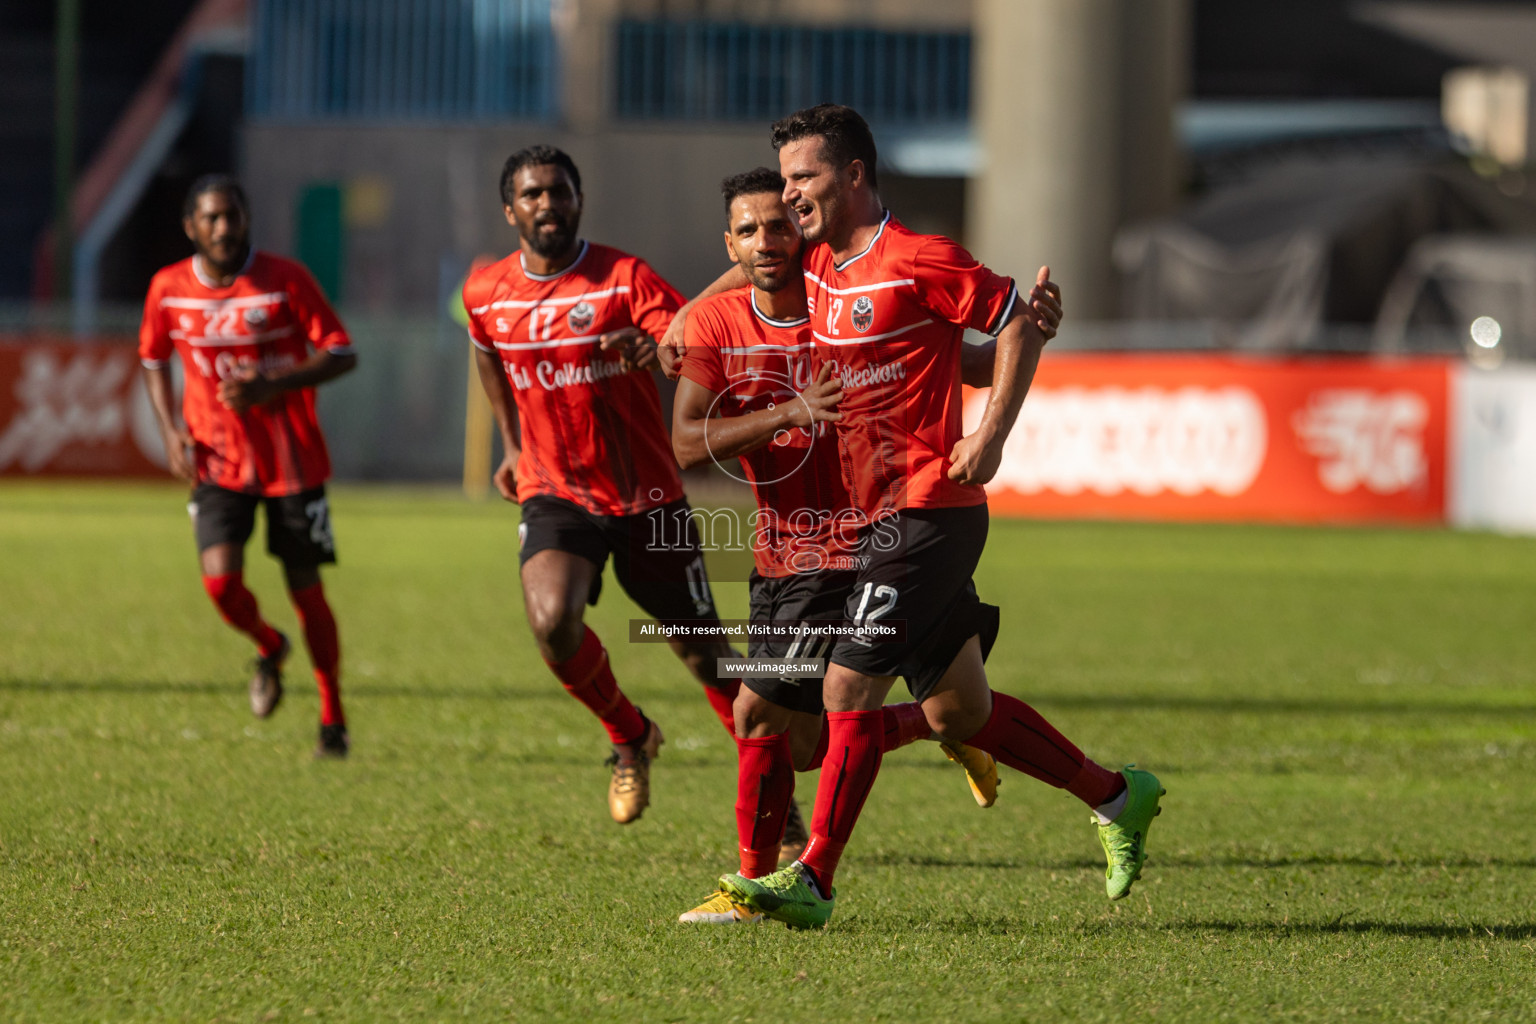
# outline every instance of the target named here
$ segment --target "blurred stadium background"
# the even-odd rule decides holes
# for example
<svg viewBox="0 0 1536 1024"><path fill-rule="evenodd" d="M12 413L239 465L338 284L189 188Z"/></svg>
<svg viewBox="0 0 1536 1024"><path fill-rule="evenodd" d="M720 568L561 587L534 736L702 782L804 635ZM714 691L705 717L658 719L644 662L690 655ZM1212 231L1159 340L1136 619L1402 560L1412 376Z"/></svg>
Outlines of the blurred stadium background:
<svg viewBox="0 0 1536 1024"><path fill-rule="evenodd" d="M471 261L513 248L495 186L506 153L536 140L568 148L585 174L585 234L642 255L687 293L722 268L717 181L771 157L765 125L780 113L824 99L850 103L871 118L882 150L882 195L910 226L956 236L986 262L1025 278L1047 261L1065 288L1070 321L1052 348L995 490L996 509L1054 516L1442 523L1536 532L1536 291L1536 181L1530 180L1536 4L1317 0L956 0L164 0L147 3L5 0L0 18L0 475L155 475L161 456L129 345L150 274L186 253L178 204L197 174L234 169L252 194L257 245L304 259L333 297L362 347L361 369L322 396L339 477L360 480L477 480L463 332L451 312Z"/></svg>
<svg viewBox="0 0 1536 1024"><path fill-rule="evenodd" d="M1190 0L0 0L0 923L0 1018L8 1020L1020 1020L1529 1020L1536 1016L1529 842L1536 552L1536 519L1536 188L1531 169L1536 3ZM612 643L615 672L667 726L655 804L639 828L615 829L602 810L602 744L584 710L550 682L509 588L516 511L456 494L483 487L491 436L473 422L465 333L451 314L467 267L516 244L501 215L496 176L510 150L541 140L570 149L587 181L586 234L642 254L687 292L721 269L719 178L771 159L769 119L823 98L857 105L876 127L884 198L914 228L951 233L995 266L1026 278L1048 261L1069 307L991 490L995 517L976 583L1010 615L988 669L997 688L1030 699L1098 759L1134 758L1170 784L1149 873L1130 900L1108 904L1089 826L1057 791L1014 781L984 815L930 750L888 757L843 881L849 900L825 935L738 928L703 936L670 923L732 857L733 750L693 685L657 647ZM249 185L257 245L306 260L358 340L360 369L321 390L345 567L326 578L343 630L354 753L347 763L310 761L317 696L294 675L283 713L262 724L246 718L241 639L218 624L193 571L191 539L140 387L134 337L149 276L186 253L179 204L196 175L234 169ZM246 579L283 629L295 629L277 565L252 550ZM623 636L637 609L612 585L588 619L603 637ZM699 504L742 502L719 474L689 482ZM744 587L716 587L726 615L746 614Z"/></svg>

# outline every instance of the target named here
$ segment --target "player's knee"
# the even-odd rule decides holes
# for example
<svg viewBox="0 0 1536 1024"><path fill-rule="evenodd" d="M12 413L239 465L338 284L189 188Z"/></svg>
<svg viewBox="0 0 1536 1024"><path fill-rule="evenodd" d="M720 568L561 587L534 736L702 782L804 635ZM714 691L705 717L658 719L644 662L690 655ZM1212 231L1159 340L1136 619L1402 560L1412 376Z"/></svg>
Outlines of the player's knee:
<svg viewBox="0 0 1536 1024"><path fill-rule="evenodd" d="M720 682L717 670L717 657L722 656L716 647L685 643L676 643L672 646L676 654L693 675L705 684L716 684Z"/></svg>
<svg viewBox="0 0 1536 1024"><path fill-rule="evenodd" d="M202 550L199 555L200 566L203 575L216 577L229 575L243 570L243 550L241 546L233 544L216 544Z"/></svg>
<svg viewBox="0 0 1536 1024"><path fill-rule="evenodd" d="M733 713L737 735L743 737L754 737L772 735L783 730L774 726L781 724L776 720L781 716L775 715L776 707L743 684L733 703Z"/></svg>
<svg viewBox="0 0 1536 1024"><path fill-rule="evenodd" d="M989 708L950 704L936 706L931 702L923 705L924 714L931 729L945 739L954 742L963 742L975 735L986 725L990 712Z"/></svg>
<svg viewBox="0 0 1536 1024"><path fill-rule="evenodd" d="M572 611L558 602L537 602L528 604L528 619L534 638L548 660L561 661L573 656L579 650L584 634L584 625L581 614Z"/></svg>
<svg viewBox="0 0 1536 1024"><path fill-rule="evenodd" d="M285 581L289 592L296 592L308 589L321 583L320 569L317 565L290 563L284 562Z"/></svg>

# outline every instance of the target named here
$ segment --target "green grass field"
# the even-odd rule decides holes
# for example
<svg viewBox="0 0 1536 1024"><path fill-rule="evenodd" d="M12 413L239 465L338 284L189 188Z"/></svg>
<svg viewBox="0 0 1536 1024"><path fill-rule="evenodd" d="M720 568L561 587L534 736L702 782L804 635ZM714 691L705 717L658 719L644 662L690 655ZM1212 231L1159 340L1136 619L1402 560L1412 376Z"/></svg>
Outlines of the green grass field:
<svg viewBox="0 0 1536 1024"><path fill-rule="evenodd" d="M978 586L1004 609L1004 632L992 659L993 685L1031 701L1099 760L1137 760L1169 788L1143 882L1119 905L1104 900L1101 857L1086 810L1065 794L1010 773L994 810L975 808L957 771L924 743L889 756L839 876L840 906L826 932L796 934L777 926L713 929L674 924L733 862L734 748L664 647L623 643L631 608L611 581L590 622L609 642L619 680L668 731L649 812L630 828L607 820L602 732L547 674L528 637L516 581L514 509L433 492L335 488L332 505L343 564L326 578L342 631L353 757L344 764L311 760L318 706L303 655L290 662L289 699L272 721L255 722L245 706L247 644L219 621L199 585L182 495L170 486L0 484L0 1020L376 1021L1353 1020L1536 1020L1536 541L1442 532L995 522ZM293 631L276 568L255 543L247 575L272 620ZM745 585L717 584L723 615L745 615Z"/></svg>

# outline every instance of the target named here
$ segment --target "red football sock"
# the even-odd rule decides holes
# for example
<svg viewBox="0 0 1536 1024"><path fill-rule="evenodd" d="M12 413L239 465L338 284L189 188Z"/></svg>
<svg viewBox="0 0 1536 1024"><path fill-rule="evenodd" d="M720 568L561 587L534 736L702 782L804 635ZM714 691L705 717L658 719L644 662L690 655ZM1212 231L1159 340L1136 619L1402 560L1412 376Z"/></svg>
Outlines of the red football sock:
<svg viewBox="0 0 1536 1024"><path fill-rule="evenodd" d="M908 703L885 705L882 710L884 715L883 724L884 731L882 751L889 752L916 741L928 738L933 733L919 703Z"/></svg>
<svg viewBox="0 0 1536 1024"><path fill-rule="evenodd" d="M993 711L982 730L964 742L992 754L1000 762L1058 788L1066 789L1093 808L1115 797L1125 785L1123 777L1100 766L1085 757L1081 751L1031 707L1014 697L993 690Z"/></svg>
<svg viewBox="0 0 1536 1024"><path fill-rule="evenodd" d="M219 609L222 616L230 625L247 634L254 640L262 657L266 657L276 652L281 645L281 635L261 618L256 597L243 585L243 572L237 571L226 575L202 577L205 589Z"/></svg>
<svg viewBox="0 0 1536 1024"><path fill-rule="evenodd" d="M740 680L726 680L717 685L704 684L703 688L706 698L724 727L733 738L736 734L733 705L740 688Z"/></svg>
<svg viewBox="0 0 1536 1024"><path fill-rule="evenodd" d="M762 738L736 738L739 761L737 802L735 806L740 856L740 874L747 878L756 878L776 870L787 815L794 789L794 771L787 732Z"/></svg>
<svg viewBox="0 0 1536 1024"><path fill-rule="evenodd" d="M829 746L830 737L828 724L824 715L818 740L818 744L812 754L808 765L802 770L811 771L819 769L822 765Z"/></svg>
<svg viewBox="0 0 1536 1024"><path fill-rule="evenodd" d="M811 873L824 896L830 896L833 877L841 855L878 773L881 762L884 731L884 711L828 712L828 756L820 777L813 815L811 839L800 861Z"/></svg>
<svg viewBox="0 0 1536 1024"><path fill-rule="evenodd" d="M910 702L901 704L885 705L882 709L882 752L889 752L916 741L928 738L933 732L922 712L920 703ZM829 725L824 717L818 743L804 771L813 771L821 767L829 745Z"/></svg>
<svg viewBox="0 0 1536 1024"><path fill-rule="evenodd" d="M606 650L591 628L585 628L583 640L576 654L568 660L557 663L546 662L564 687L602 721L613 744L622 745L638 742L645 735L646 723L640 713L619 689L610 667Z"/></svg>
<svg viewBox="0 0 1536 1024"><path fill-rule="evenodd" d="M325 597L321 582L290 594L304 632L321 700L321 725L345 724L345 719L339 693L339 641L336 623Z"/></svg>

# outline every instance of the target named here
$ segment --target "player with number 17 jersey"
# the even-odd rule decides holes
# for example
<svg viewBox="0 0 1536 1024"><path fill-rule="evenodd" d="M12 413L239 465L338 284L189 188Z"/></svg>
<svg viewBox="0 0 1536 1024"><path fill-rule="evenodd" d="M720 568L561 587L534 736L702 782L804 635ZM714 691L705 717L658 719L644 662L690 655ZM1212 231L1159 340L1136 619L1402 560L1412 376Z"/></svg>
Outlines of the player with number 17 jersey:
<svg viewBox="0 0 1536 1024"><path fill-rule="evenodd" d="M525 269L521 250L472 274L462 289L472 342L482 350L498 354L515 397L523 449L517 468L517 500L544 494L569 501L598 516L633 515L677 501L684 496L662 417L657 389L650 371L632 368L618 351L603 351L598 343L604 333L633 326L657 337L663 333L684 299L644 261L607 246L584 241L576 261L562 271L545 277Z"/></svg>

